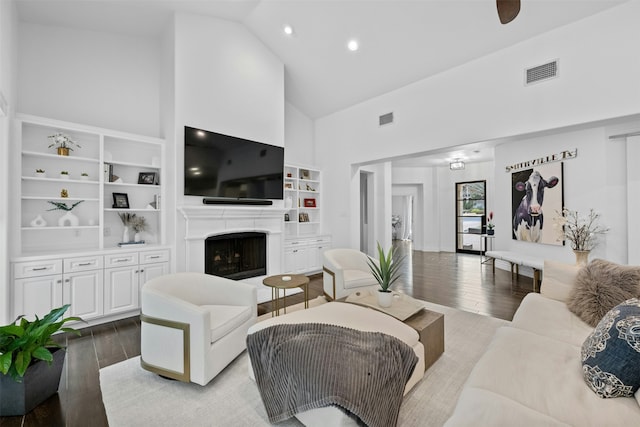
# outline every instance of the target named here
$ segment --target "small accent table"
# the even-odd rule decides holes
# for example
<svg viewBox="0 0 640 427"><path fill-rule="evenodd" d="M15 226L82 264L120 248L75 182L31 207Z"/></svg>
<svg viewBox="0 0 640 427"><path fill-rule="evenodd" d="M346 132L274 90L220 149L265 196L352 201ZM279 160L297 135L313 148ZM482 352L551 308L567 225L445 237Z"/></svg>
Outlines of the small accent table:
<svg viewBox="0 0 640 427"><path fill-rule="evenodd" d="M266 277L263 281L264 285L272 288L272 304L275 305L275 310L272 310L272 316L279 316L280 308L280 290L283 290L282 304L284 309L284 314L286 314L286 289L290 289L298 287L302 288L304 292L304 299L305 309L308 308L308 289L309 279L307 276L298 274L285 274L283 275L277 275ZM283 278L287 278L288 276L291 280L283 280Z"/></svg>

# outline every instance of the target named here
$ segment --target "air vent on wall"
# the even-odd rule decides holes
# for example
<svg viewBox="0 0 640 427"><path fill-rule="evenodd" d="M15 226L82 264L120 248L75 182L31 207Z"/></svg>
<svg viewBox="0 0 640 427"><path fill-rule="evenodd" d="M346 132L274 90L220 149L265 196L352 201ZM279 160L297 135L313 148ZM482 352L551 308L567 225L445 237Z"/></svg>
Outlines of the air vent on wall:
<svg viewBox="0 0 640 427"><path fill-rule="evenodd" d="M394 118L393 116L393 112L392 112L379 116L379 126L387 125L393 123Z"/></svg>
<svg viewBox="0 0 640 427"><path fill-rule="evenodd" d="M535 83L556 77L557 77L558 73L558 59L553 61L545 64L530 68L525 70L525 84L527 85Z"/></svg>

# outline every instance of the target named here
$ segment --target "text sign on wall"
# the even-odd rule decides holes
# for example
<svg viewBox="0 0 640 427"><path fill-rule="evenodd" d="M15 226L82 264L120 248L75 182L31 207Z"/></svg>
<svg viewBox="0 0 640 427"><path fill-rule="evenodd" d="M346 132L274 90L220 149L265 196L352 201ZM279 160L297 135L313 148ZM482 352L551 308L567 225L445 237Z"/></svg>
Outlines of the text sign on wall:
<svg viewBox="0 0 640 427"><path fill-rule="evenodd" d="M577 157L577 148L571 150L565 150L560 152L560 153L549 155L535 159L511 165L505 166L505 172L512 172L516 170L527 168L531 168L545 164L565 160L572 159Z"/></svg>

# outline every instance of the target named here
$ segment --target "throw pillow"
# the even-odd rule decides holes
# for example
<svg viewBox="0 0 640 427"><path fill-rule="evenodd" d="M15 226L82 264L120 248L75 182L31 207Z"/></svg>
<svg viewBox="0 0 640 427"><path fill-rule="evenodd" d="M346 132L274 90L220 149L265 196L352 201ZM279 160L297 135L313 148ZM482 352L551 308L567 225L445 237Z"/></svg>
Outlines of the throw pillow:
<svg viewBox="0 0 640 427"><path fill-rule="evenodd" d="M606 314L583 344L581 352L583 373L583 377L591 389L601 398L632 397L640 387L640 299L634 297L615 307Z"/></svg>
<svg viewBox="0 0 640 427"><path fill-rule="evenodd" d="M544 259L543 279L541 284L540 293L546 297L563 302L567 301L571 291L575 284L576 278L581 267L577 265L563 263Z"/></svg>
<svg viewBox="0 0 640 427"><path fill-rule="evenodd" d="M580 270L577 276L575 285L570 294L567 304L568 309L588 324L595 327L605 314L615 306L631 298L640 297L640 267L634 266L626 266L603 260L595 259Z"/></svg>

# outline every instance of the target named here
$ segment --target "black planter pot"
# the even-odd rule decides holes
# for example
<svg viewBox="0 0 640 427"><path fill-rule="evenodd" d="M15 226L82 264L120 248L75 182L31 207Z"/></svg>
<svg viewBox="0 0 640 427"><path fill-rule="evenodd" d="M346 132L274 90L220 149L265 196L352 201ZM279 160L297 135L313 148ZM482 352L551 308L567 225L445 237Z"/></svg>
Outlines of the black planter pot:
<svg viewBox="0 0 640 427"><path fill-rule="evenodd" d="M494 229L487 229L487 235L494 235Z"/></svg>
<svg viewBox="0 0 640 427"><path fill-rule="evenodd" d="M57 349L52 352L53 356L53 361L51 365L42 361L38 361L29 366L25 374L21 383L14 381L10 376L0 374L0 416L11 416L24 415L28 413L41 403L57 392L60 380L66 352L62 349Z"/></svg>

